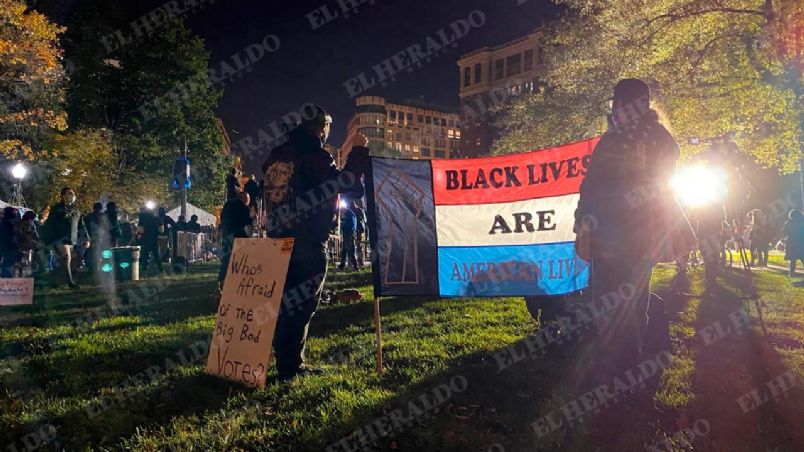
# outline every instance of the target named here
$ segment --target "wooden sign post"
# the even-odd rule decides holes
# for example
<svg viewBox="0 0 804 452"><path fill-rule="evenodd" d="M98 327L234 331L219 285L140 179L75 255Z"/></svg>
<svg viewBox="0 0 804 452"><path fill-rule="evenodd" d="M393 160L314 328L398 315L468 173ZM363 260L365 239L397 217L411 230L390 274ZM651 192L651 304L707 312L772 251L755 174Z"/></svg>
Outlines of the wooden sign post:
<svg viewBox="0 0 804 452"><path fill-rule="evenodd" d="M6 306L29 305L33 304L34 282L34 278L2 278L0 281L0 306Z"/></svg>
<svg viewBox="0 0 804 452"><path fill-rule="evenodd" d="M294 239L245 238L235 240L218 310L206 369L207 373L260 389L265 386L273 339Z"/></svg>

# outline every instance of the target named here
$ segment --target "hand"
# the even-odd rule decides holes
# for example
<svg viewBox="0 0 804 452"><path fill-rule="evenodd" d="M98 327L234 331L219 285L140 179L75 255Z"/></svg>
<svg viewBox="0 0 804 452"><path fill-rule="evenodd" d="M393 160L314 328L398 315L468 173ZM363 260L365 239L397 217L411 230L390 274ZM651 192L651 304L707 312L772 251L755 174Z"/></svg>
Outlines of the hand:
<svg viewBox="0 0 804 452"><path fill-rule="evenodd" d="M346 164L344 169L352 172L359 176L363 175L367 171L371 161L368 148L364 147L357 148L353 148L349 153Z"/></svg>
<svg viewBox="0 0 804 452"><path fill-rule="evenodd" d="M352 142L352 147L367 147L367 146L369 142L368 138L364 135L360 133L358 133L353 137Z"/></svg>

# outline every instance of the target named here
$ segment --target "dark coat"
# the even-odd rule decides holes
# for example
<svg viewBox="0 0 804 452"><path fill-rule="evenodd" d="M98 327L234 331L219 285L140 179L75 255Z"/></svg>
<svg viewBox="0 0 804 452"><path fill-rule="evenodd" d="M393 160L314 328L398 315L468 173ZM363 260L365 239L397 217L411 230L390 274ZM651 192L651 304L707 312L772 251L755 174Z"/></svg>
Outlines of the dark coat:
<svg viewBox="0 0 804 452"><path fill-rule="evenodd" d="M19 240L15 223L9 218L3 218L0 221L0 253L15 252L18 250Z"/></svg>
<svg viewBox="0 0 804 452"><path fill-rule="evenodd" d="M341 222L340 227L341 233L345 235L348 234L350 235L355 233L357 229L357 218L355 214L352 210L347 208L341 212Z"/></svg>
<svg viewBox="0 0 804 452"><path fill-rule="evenodd" d="M138 219L138 225L142 230L142 235L139 241L140 245L147 245L154 246L158 244L159 229L161 225L161 221L154 215L150 213L140 212Z"/></svg>
<svg viewBox="0 0 804 452"><path fill-rule="evenodd" d="M44 239L48 245L60 243L73 245L77 244L79 233L86 233L82 225L81 214L76 205L68 206L62 201L52 206L48 217L43 227L45 234Z"/></svg>
<svg viewBox="0 0 804 452"><path fill-rule="evenodd" d="M248 206L243 203L241 199L234 199L225 203L221 213L221 231L224 236L232 236L241 238L245 238L249 236L247 227L251 225L253 221L251 216L251 212Z"/></svg>
<svg viewBox="0 0 804 452"><path fill-rule="evenodd" d="M639 260L668 261L695 248L695 238L685 214L676 201L669 185L670 179L674 175L680 148L671 135L658 121L658 116L653 110L626 126L613 127L601 138L594 151L584 180L581 186L578 207L576 211L576 234L586 225L589 236L589 257L621 257Z"/></svg>
<svg viewBox="0 0 804 452"><path fill-rule="evenodd" d="M240 189L240 184L236 175L228 174L225 179L226 193L226 200L228 201L237 197L237 195Z"/></svg>
<svg viewBox="0 0 804 452"><path fill-rule="evenodd" d="M329 152L324 149L319 139L301 128L297 128L290 133L286 143L272 150L268 159L263 166L265 191L264 208L266 212L268 236L277 238L290 237L296 238L296 246L304 245L317 246L322 245L328 238L330 230L335 222L338 193L344 193L353 198L363 197L363 186L354 174L360 174L359 163L351 164L353 156L368 156L368 149L355 147L350 154L350 160L343 171L338 168Z"/></svg>
<svg viewBox="0 0 804 452"><path fill-rule="evenodd" d="M786 222L783 228L783 234L785 234L787 238L785 252L785 260L804 259L804 217L799 216L795 216Z"/></svg>

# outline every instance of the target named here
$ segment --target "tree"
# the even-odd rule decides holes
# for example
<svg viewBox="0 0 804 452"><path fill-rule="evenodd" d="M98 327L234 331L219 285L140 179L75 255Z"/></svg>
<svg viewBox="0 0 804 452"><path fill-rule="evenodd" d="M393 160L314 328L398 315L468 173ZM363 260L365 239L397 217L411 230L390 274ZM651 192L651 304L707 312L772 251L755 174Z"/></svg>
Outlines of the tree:
<svg viewBox="0 0 804 452"><path fill-rule="evenodd" d="M729 137L760 165L788 173L796 170L802 155L802 133L804 118L804 90L802 86L802 33L804 10L802 2L774 0L555 0L569 7L566 17L547 27L545 43L546 65L544 80L548 88L534 95L520 99L504 110L498 125L504 133L494 146L496 152L537 148L581 139L605 132L605 116L613 87L617 80L628 77L640 78L651 86L657 105L682 145L682 154L689 156L702 150L686 142L686 137Z"/></svg>
<svg viewBox="0 0 804 452"><path fill-rule="evenodd" d="M0 155L10 159L26 158L34 160L42 156L44 139L53 130L63 130L66 126L66 118L62 109L64 73L61 62L61 52L57 39L63 29L49 22L45 16L29 10L23 0L0 0Z"/></svg>
<svg viewBox="0 0 804 452"><path fill-rule="evenodd" d="M71 127L103 128L111 132L119 184L131 182L126 177L148 182L134 185L147 192L133 192L131 197L170 197L167 187L171 177L172 163L186 140L193 165L194 186L189 193L189 200L207 209L223 201L223 179L230 159L223 154L224 142L223 132L214 111L221 94L207 79L209 56L201 39L191 33L180 20L171 19L158 28L127 43L120 41L110 47L108 37L118 30L125 30L137 15L108 0L94 0L84 4L71 21L65 37L65 53L74 68L67 94L67 108Z"/></svg>

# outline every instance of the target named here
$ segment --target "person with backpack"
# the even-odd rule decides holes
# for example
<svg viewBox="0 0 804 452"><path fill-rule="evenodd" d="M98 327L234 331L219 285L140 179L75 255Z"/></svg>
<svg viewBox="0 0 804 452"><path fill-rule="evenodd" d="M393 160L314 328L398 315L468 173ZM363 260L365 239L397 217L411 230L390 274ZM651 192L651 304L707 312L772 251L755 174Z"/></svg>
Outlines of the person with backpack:
<svg viewBox="0 0 804 452"><path fill-rule="evenodd" d="M304 365L305 344L311 320L320 302L327 268L326 242L335 219L339 193L354 199L364 196L364 188L361 179L370 163L367 137L361 134L355 135L345 167L341 169L337 167L330 153L324 149L332 124L332 117L320 106L314 106L311 111L304 111L304 120L287 134L287 141L271 151L263 166L265 225L267 236L273 238L295 238L287 274L274 342L278 379L285 381L298 375L315 371Z"/></svg>

